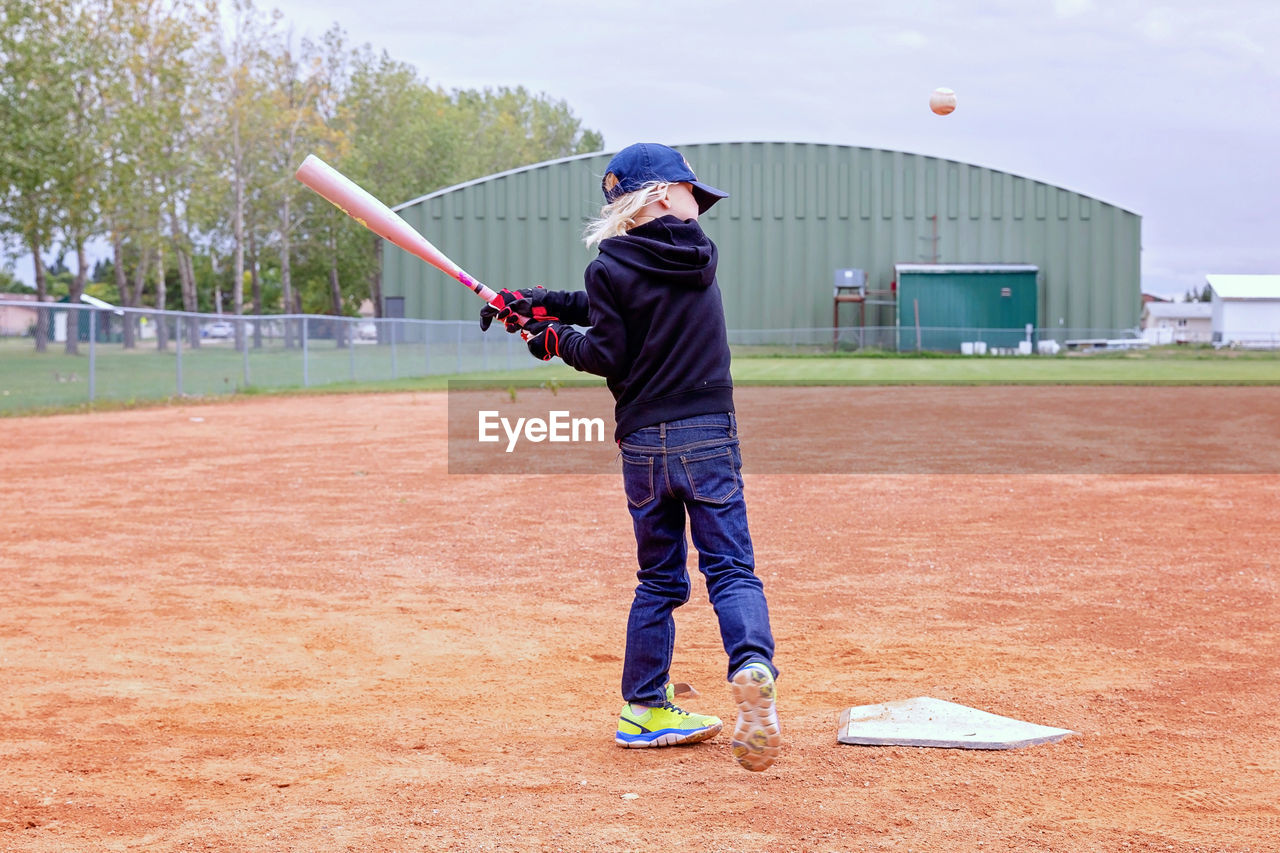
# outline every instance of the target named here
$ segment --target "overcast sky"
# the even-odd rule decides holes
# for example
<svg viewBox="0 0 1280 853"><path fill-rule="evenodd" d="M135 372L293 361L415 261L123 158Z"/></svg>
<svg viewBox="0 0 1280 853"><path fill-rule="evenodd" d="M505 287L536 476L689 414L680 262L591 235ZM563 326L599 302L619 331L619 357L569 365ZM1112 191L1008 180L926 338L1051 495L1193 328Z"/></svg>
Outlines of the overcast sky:
<svg viewBox="0 0 1280 853"><path fill-rule="evenodd" d="M802 141L879 147L961 160L1057 184L1141 214L1143 290L1175 296L1203 286L1206 273L1278 273L1280 263L1280 4L1270 0L1159 3L1146 0L893 0L878 3L855 0L570 0L441 2L437 0L278 0L278 6L301 37L337 21L354 41L385 49L446 89L520 85L566 101L585 125L603 132L609 150L634 142ZM959 109L944 119L927 110L928 95L938 85L957 91Z"/></svg>
<svg viewBox="0 0 1280 853"><path fill-rule="evenodd" d="M885 148L960 160L1060 185L1141 215L1143 290L1172 296L1203 286L1206 273L1280 273L1280 4L1272 0L1224 0L1215 4L1182 0L888 0L783 0L465 0L258 0L282 11L298 36L316 36L336 21L355 44L366 43L416 67L427 80L446 89L521 86L566 101L585 126L602 131L608 150L641 140L672 144L729 141L799 141ZM959 109L946 118L928 111L928 95L938 85L956 90Z"/></svg>

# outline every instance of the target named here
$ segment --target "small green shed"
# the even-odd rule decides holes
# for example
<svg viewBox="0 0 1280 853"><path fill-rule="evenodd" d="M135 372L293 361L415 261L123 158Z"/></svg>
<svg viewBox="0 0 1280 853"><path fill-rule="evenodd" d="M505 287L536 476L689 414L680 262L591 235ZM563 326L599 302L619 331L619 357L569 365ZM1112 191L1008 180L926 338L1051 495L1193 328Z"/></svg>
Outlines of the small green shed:
<svg viewBox="0 0 1280 853"><path fill-rule="evenodd" d="M1037 326L1038 266L1023 264L896 264L898 351L961 351L963 342L983 342L987 349L1018 349L1020 342L1029 341L1027 328Z"/></svg>

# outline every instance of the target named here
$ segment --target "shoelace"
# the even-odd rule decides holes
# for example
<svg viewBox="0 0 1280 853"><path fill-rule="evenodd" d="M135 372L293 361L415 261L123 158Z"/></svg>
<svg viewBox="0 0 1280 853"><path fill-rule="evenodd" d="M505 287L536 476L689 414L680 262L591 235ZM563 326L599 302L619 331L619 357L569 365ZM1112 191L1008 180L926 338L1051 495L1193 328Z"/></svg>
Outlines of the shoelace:
<svg viewBox="0 0 1280 853"><path fill-rule="evenodd" d="M666 710L687 717L692 715L669 701L665 701L661 707Z"/></svg>

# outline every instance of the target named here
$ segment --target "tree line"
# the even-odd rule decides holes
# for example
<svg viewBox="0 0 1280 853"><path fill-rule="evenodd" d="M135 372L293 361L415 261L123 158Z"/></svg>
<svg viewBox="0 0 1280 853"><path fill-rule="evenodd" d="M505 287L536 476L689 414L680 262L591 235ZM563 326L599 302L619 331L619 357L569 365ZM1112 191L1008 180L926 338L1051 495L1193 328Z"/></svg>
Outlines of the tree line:
<svg viewBox="0 0 1280 853"><path fill-rule="evenodd" d="M94 284L95 294L124 306L206 312L224 306L230 314L297 313L351 314L366 297L381 314L381 242L292 178L307 153L315 153L386 202L543 160L602 149L602 135L584 127L565 102L518 88L445 91L407 64L365 45L352 45L336 23L318 39L297 38L279 11L261 9L247 0L96 0L0 0L0 242L33 258L37 299L49 296L45 253L74 257L66 295L77 302L92 279L87 247L96 241L110 246L110 261L96 266L109 280ZM36 350L47 348L47 312L42 311L34 333ZM122 343L135 347L136 331L126 322ZM199 330L190 325L191 345L199 345ZM75 335L68 335L67 352L76 353ZM164 323L156 345L166 347Z"/></svg>

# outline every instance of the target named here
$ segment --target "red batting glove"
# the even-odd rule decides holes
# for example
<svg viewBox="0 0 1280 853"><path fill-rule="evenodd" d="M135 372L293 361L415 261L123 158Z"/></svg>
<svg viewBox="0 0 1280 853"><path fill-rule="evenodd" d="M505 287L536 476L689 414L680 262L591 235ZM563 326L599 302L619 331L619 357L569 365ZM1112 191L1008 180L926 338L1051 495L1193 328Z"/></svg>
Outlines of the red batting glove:
<svg viewBox="0 0 1280 853"><path fill-rule="evenodd" d="M507 332L514 333L522 330L522 321L557 321L559 317L548 312L545 302L549 291L539 286L513 291L506 289L499 291L494 301L481 308L480 319L482 331L486 331L495 318L503 322Z"/></svg>
<svg viewBox="0 0 1280 853"><path fill-rule="evenodd" d="M511 327L512 323L504 318L511 314L510 306L526 297L522 292L505 289L498 292L493 302L485 304L480 310L480 323L482 331L487 331L495 318L503 319L508 331L515 331ZM514 324L517 330L519 327L519 322L515 319Z"/></svg>
<svg viewBox="0 0 1280 853"><path fill-rule="evenodd" d="M507 302L506 306L497 314L497 319L502 320L508 332L513 333L521 330L520 322L522 318L527 321L558 321L559 316L550 312L546 304L548 292L545 288L538 286L517 291L520 296L517 300Z"/></svg>
<svg viewBox="0 0 1280 853"><path fill-rule="evenodd" d="M529 336L526 341L528 349L533 356L541 360L546 361L554 357L560 356L560 343L561 331L564 327L562 323L549 321L531 321L524 326L524 333Z"/></svg>

